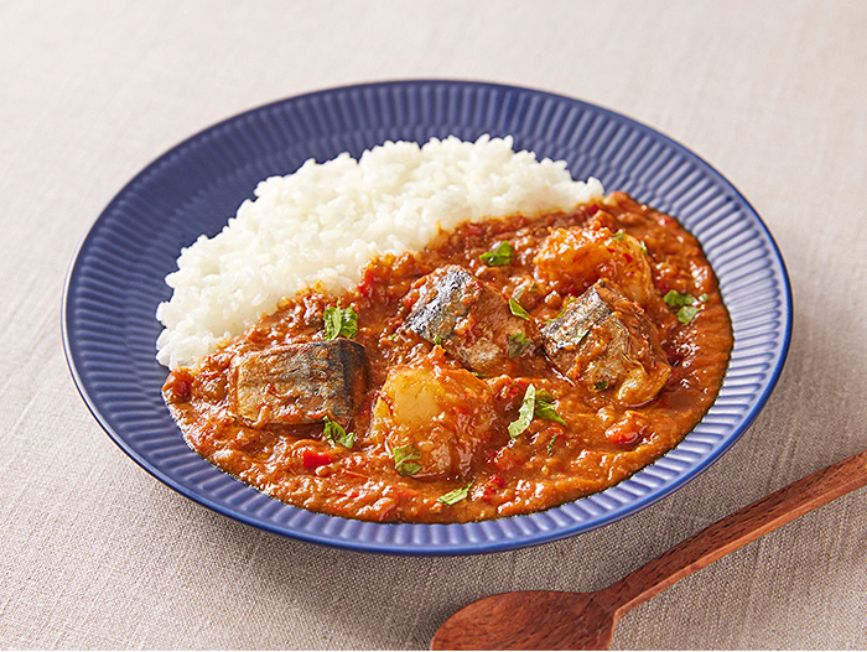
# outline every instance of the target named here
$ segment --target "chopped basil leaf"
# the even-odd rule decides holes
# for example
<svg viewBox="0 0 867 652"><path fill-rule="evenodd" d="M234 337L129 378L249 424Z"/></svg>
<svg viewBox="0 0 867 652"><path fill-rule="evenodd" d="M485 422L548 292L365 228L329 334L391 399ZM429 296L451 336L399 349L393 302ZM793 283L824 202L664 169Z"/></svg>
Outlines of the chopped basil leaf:
<svg viewBox="0 0 867 652"><path fill-rule="evenodd" d="M544 390L537 391L533 385L528 385L519 411L518 418L508 426L508 431L511 438L516 438L526 430L535 417L565 425L567 424L557 413L554 404L554 398L550 393Z"/></svg>
<svg viewBox="0 0 867 652"><path fill-rule="evenodd" d="M420 472L422 468L420 464L412 461L404 461L397 470L401 475L412 476Z"/></svg>
<svg viewBox="0 0 867 652"><path fill-rule="evenodd" d="M549 456L553 454L553 448L556 441L559 435L555 434L549 441L547 445L547 453Z"/></svg>
<svg viewBox="0 0 867 652"><path fill-rule="evenodd" d="M664 295L663 299L666 304L673 308L678 308L684 306L691 306L695 300L693 296L689 294L682 294L675 290L671 290Z"/></svg>
<svg viewBox="0 0 867 652"><path fill-rule="evenodd" d="M597 382L596 382L594 386L597 391L603 391L607 389L608 387L608 381L606 380L602 380Z"/></svg>
<svg viewBox="0 0 867 652"><path fill-rule="evenodd" d="M639 240L639 244L641 249L643 253L647 254L648 253L648 249L645 242L643 240Z"/></svg>
<svg viewBox="0 0 867 652"><path fill-rule="evenodd" d="M677 312L677 318L679 322L685 325L690 323L697 313L699 308L691 305L685 305L680 308Z"/></svg>
<svg viewBox="0 0 867 652"><path fill-rule="evenodd" d="M504 266L511 263L514 255L514 248L509 242L505 241L497 244L490 250L480 255L481 260L488 266Z"/></svg>
<svg viewBox="0 0 867 652"><path fill-rule="evenodd" d="M528 312L524 309L516 299L510 297L509 302L509 306L511 314L525 320L529 320L530 316Z"/></svg>
<svg viewBox="0 0 867 652"><path fill-rule="evenodd" d="M434 337L434 342L433 340L434 345L438 346L442 346L442 337L438 335Z"/></svg>
<svg viewBox="0 0 867 652"><path fill-rule="evenodd" d="M325 336L325 340L333 340L340 336L348 338L353 338L357 334L358 328L357 323L358 315L352 306L343 309L338 306L327 306L323 316Z"/></svg>
<svg viewBox="0 0 867 652"><path fill-rule="evenodd" d="M467 498L469 493L469 490L472 486L474 481L471 481L464 486L446 493L440 496L436 501L442 504L451 506Z"/></svg>
<svg viewBox="0 0 867 652"><path fill-rule="evenodd" d="M532 341L520 332L509 334L508 339L508 345L507 350L509 358L515 358L521 355L532 345Z"/></svg>
<svg viewBox="0 0 867 652"><path fill-rule="evenodd" d="M625 240L627 234L622 230L620 230L612 236L612 240L618 241L622 241Z"/></svg>
<svg viewBox="0 0 867 652"><path fill-rule="evenodd" d="M558 415L554 406L554 398L550 393L544 390L541 390L536 393L534 411L534 416L541 419L555 422L566 426L566 422Z"/></svg>
<svg viewBox="0 0 867 652"><path fill-rule="evenodd" d="M327 340L335 339L339 334L342 324L342 314L341 309L329 306L325 309L323 317L325 336Z"/></svg>
<svg viewBox="0 0 867 652"><path fill-rule="evenodd" d="M535 400L536 392L535 388L532 384L527 387L521 406L520 405L518 418L508 426L509 436L513 439L517 437L528 428L533 418L535 407Z"/></svg>
<svg viewBox="0 0 867 652"><path fill-rule="evenodd" d="M331 442L332 446L340 445L348 449L353 449L356 440L356 436L354 432L347 433L345 429L338 423L332 420L326 416L324 420L324 425L323 434L324 438Z"/></svg>
<svg viewBox="0 0 867 652"><path fill-rule="evenodd" d="M689 294L683 294L671 289L663 298L666 304L673 308L677 309L676 314L678 321L683 324L689 324L696 315L698 311L698 307L694 305L696 302L696 298ZM697 301L704 302L708 296L704 293Z"/></svg>
<svg viewBox="0 0 867 652"><path fill-rule="evenodd" d="M417 448L412 443L407 445L396 447L392 450L395 468L398 473L402 475L414 475L421 470L421 465L412 460L418 460L421 456Z"/></svg>

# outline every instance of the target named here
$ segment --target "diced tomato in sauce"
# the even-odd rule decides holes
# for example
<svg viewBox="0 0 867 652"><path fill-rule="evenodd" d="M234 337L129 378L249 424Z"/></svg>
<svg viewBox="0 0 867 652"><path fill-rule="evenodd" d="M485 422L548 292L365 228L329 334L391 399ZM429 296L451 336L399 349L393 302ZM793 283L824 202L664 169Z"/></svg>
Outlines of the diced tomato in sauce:
<svg viewBox="0 0 867 652"><path fill-rule="evenodd" d="M305 469L310 470L315 470L316 468L330 464L333 460L331 455L313 450L308 448L303 451L302 456L302 462Z"/></svg>

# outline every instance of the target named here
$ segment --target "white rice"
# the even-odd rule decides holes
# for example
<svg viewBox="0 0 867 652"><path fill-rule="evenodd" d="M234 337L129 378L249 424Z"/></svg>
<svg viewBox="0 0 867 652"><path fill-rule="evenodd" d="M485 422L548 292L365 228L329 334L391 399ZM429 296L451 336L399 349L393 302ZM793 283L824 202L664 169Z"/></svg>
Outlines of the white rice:
<svg viewBox="0 0 867 652"><path fill-rule="evenodd" d="M451 137L444 140L433 139L423 146L410 142L388 142L363 153L358 162L345 153L321 165L310 159L292 175L271 177L259 183L255 190L256 200L245 200L220 234L210 238L203 236L180 253L177 271L166 276L166 283L175 290L170 301L161 304L155 314L165 327L157 340L157 360L172 368L193 365L225 339L240 333L262 315L273 312L281 299L313 286L338 293L352 289L360 280L362 268L374 257L423 249L443 230L450 230L465 222L521 214L529 216L570 209L604 193L600 181L590 178L586 183L573 180L562 161L538 160L532 152L513 152L511 136L503 139L482 136L474 144Z"/></svg>

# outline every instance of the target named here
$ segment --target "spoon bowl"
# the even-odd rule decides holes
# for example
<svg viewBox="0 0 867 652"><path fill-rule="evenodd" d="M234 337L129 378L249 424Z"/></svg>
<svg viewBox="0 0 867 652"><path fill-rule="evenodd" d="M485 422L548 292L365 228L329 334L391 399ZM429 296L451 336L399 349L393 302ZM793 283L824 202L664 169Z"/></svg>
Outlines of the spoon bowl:
<svg viewBox="0 0 867 652"><path fill-rule="evenodd" d="M452 649L603 649L609 646L616 625L615 614L599 598L598 593L576 593L553 591L522 591L498 594L471 603L450 617L436 632L431 645L432 649Z"/></svg>

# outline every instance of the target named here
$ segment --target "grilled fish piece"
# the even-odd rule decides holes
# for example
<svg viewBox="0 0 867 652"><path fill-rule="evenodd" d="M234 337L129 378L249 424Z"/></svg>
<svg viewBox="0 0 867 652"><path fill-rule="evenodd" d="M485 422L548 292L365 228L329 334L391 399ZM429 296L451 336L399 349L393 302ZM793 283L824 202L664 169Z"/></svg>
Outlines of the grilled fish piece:
<svg viewBox="0 0 867 652"><path fill-rule="evenodd" d="M338 339L332 341L287 345L238 356L233 360L230 372L229 409L231 414L248 425L259 427L270 424L296 425L323 421L325 416L344 424L349 422L368 388L368 373L366 353L362 345L346 339Z"/></svg>
<svg viewBox="0 0 867 652"><path fill-rule="evenodd" d="M519 355L532 353L534 336L532 323L512 315L506 302L500 294L477 279L468 270L456 265L450 265L438 269L427 276L406 322L407 328L429 342L438 344L472 370L487 374L503 373L509 360L509 336L529 343Z"/></svg>
<svg viewBox="0 0 867 652"><path fill-rule="evenodd" d="M595 392L614 390L617 400L628 405L640 405L653 399L668 379L671 369L660 345L657 330L639 306L628 298L613 284L600 279L576 300L566 306L562 313L540 330L545 352L560 372L573 380L582 382Z"/></svg>

